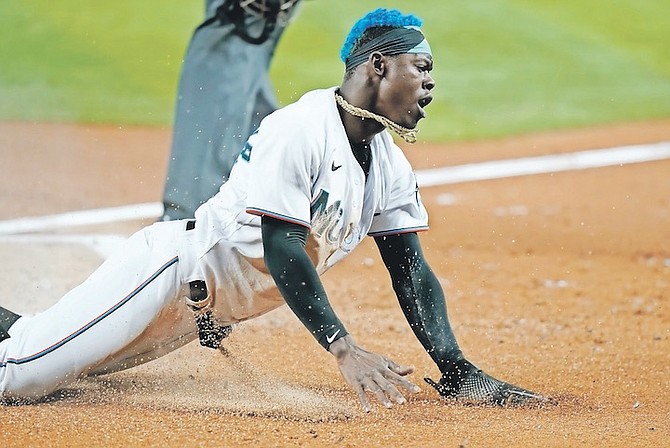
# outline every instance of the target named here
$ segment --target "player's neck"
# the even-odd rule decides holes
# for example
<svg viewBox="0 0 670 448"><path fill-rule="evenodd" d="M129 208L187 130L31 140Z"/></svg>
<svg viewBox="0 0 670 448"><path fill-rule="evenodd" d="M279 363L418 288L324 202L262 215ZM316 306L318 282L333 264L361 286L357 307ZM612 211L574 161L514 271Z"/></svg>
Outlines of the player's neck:
<svg viewBox="0 0 670 448"><path fill-rule="evenodd" d="M351 144L352 152L354 156L358 162L364 174L366 179L367 179L369 172L371 163L372 155L371 148L369 144L361 144L357 145Z"/></svg>
<svg viewBox="0 0 670 448"><path fill-rule="evenodd" d="M338 109L344 128L352 147L364 145L368 145L374 136L383 130L384 126L373 119L363 118L353 115L345 110L342 106L338 104ZM349 92L344 86L336 92L348 103L356 107L365 109L369 101L360 95L356 95L355 92Z"/></svg>

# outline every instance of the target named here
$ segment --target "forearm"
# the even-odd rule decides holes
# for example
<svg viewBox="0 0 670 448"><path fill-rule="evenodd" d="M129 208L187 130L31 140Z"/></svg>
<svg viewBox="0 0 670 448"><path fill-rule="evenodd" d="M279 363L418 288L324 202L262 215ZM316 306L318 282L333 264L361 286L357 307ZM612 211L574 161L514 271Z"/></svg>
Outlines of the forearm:
<svg viewBox="0 0 670 448"><path fill-rule="evenodd" d="M438 280L430 269L424 266L424 268L412 273L403 281L394 282L394 289L402 309L413 331L426 350L442 371L448 368L451 362L462 358L462 353L456 342L448 319L445 298Z"/></svg>
<svg viewBox="0 0 670 448"><path fill-rule="evenodd" d="M377 243L392 280L392 284L403 312L415 335L442 372L446 371L458 360L464 357L457 343L448 319L445 297L439 281L425 261L418 240L418 236L414 235L400 235L377 239Z"/></svg>
<svg viewBox="0 0 670 448"><path fill-rule="evenodd" d="M265 263L277 286L288 306L321 345L328 351L330 344L348 334L344 326L335 313L329 302L322 284L315 268L305 250L305 245L307 234L307 229L299 225L288 223L267 217L262 217L262 229Z"/></svg>

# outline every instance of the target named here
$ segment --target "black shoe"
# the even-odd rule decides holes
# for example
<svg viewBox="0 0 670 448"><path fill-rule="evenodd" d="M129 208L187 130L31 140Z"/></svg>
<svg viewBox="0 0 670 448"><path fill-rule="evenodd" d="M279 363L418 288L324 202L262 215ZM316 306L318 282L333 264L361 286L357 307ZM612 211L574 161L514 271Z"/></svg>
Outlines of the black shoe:
<svg viewBox="0 0 670 448"><path fill-rule="evenodd" d="M9 329L21 316L6 309L0 306L0 341L1 341L10 337L8 333Z"/></svg>

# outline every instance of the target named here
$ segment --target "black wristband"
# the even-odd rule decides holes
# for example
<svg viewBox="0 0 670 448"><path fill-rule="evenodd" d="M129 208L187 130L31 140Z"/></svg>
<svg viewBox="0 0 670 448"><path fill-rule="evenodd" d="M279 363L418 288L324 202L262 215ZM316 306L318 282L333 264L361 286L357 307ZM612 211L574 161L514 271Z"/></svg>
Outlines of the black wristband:
<svg viewBox="0 0 670 448"><path fill-rule="evenodd" d="M330 345L337 340L349 334L344 327L335 325L331 325L325 328L321 331L319 331L320 335L314 334L319 344L325 349L329 352Z"/></svg>

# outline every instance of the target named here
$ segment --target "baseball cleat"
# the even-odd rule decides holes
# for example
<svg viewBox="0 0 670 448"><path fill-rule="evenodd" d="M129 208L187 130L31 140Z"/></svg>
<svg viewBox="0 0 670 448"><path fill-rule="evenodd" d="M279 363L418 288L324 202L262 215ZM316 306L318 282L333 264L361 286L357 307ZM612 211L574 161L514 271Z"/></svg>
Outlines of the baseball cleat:
<svg viewBox="0 0 670 448"><path fill-rule="evenodd" d="M429 378L423 379L434 388L444 397L468 404L491 405L504 407L509 406L550 404L551 400L547 397L512 384L494 378L466 361L461 365L465 370L457 370L455 375L443 374L438 384Z"/></svg>

